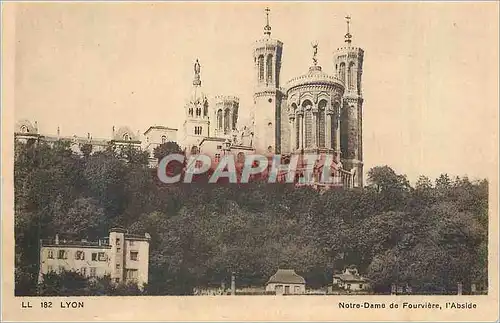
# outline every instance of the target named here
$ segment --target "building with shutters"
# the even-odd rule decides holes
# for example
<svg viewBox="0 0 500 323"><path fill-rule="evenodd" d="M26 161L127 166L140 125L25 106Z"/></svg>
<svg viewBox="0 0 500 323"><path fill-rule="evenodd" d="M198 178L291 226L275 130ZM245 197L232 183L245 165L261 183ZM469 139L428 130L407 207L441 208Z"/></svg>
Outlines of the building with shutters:
<svg viewBox="0 0 500 323"><path fill-rule="evenodd" d="M77 241L64 239L57 234L54 239L40 241L40 268L39 279L43 280L43 275L52 272L59 273L65 271L74 271L90 278L102 277L109 275L112 281L116 283L137 283L139 288L148 283L149 255L149 243L151 236L147 233L140 235L129 234L126 230L119 228L110 229L109 237L92 242L84 240Z"/></svg>

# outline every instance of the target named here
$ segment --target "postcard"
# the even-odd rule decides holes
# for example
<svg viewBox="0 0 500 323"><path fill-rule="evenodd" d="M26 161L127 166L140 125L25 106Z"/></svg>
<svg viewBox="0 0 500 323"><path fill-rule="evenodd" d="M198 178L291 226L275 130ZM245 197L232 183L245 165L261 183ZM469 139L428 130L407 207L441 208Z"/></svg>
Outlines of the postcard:
<svg viewBox="0 0 500 323"><path fill-rule="evenodd" d="M2 4L2 316L5 321L343 321L498 321L498 309L498 66L499 30L497 2L11 2Z"/></svg>

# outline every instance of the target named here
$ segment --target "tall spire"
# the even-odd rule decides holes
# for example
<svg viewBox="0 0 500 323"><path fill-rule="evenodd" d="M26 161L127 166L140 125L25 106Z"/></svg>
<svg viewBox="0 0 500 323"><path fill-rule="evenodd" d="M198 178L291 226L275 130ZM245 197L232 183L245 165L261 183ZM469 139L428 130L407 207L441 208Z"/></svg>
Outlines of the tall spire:
<svg viewBox="0 0 500 323"><path fill-rule="evenodd" d="M352 35L350 33L350 21L351 17L350 16L346 16L345 19L346 19L347 27L347 33L345 35L345 41L347 44L351 44L352 39Z"/></svg>
<svg viewBox="0 0 500 323"><path fill-rule="evenodd" d="M265 11L266 13L266 26L264 28L264 34L269 37L270 37L271 33L271 27L269 23L269 15L270 11L269 7L266 7Z"/></svg>
<svg viewBox="0 0 500 323"><path fill-rule="evenodd" d="M193 82L193 85L198 86L202 85L201 84L200 74L201 68L201 67L197 58L196 61L194 65L194 70L195 74Z"/></svg>

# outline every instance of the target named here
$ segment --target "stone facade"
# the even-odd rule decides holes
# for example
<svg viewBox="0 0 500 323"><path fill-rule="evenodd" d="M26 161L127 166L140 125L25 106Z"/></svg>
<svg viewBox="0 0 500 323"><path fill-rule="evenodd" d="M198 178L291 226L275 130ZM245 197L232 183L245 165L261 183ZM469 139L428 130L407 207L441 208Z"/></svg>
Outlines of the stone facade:
<svg viewBox="0 0 500 323"><path fill-rule="evenodd" d="M91 278L109 275L111 279L114 283L129 282L136 282L140 288L148 282L149 257L149 245L150 237L147 233L143 236L129 234L123 229L115 228L110 231L109 238L103 239L96 242L80 241L69 241L61 239L57 234L54 240L41 240L40 247L40 274L39 279L42 279L42 275L50 272L75 271L83 275Z"/></svg>
<svg viewBox="0 0 500 323"><path fill-rule="evenodd" d="M295 154L312 154L331 155L336 164L334 168L343 184L349 187L363 187L363 148L362 131L363 111L362 78L364 51L360 48L351 46L352 36L349 31L349 20L344 46L337 49L333 54L334 70L331 74L323 70L316 58L319 44L313 44L312 64L305 74L292 78L282 87L280 77L284 47L283 42L271 37L271 27L269 23L269 10L266 9L267 22L264 28L264 36L255 42L253 48L254 71L255 81L253 89L253 106L250 111L251 119L249 124L240 124L238 118L241 110L239 97L216 94L212 99L203 90L201 78L201 64L197 59L194 65L194 75L191 92L186 101L182 138L177 137L177 129L161 126L152 126L144 133L145 141L125 127L113 131L111 140L80 137L43 136L38 134L38 128L25 121L16 127L16 138L20 140L34 139L52 141L63 139L72 141L76 151L87 142L102 150L110 143L116 146L129 145L141 147L150 153L152 165L156 165L156 161L153 157L153 149L165 141L176 141L187 153L212 152L214 157L231 151L236 153L281 154L288 157ZM222 143L228 147L222 149Z"/></svg>

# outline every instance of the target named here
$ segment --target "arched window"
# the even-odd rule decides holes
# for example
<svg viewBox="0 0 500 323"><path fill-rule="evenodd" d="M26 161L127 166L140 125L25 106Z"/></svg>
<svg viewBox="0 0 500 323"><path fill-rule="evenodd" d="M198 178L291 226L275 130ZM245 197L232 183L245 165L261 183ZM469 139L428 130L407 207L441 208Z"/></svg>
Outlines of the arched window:
<svg viewBox="0 0 500 323"><path fill-rule="evenodd" d="M188 111L189 116L193 116L193 108L189 108Z"/></svg>
<svg viewBox="0 0 500 323"><path fill-rule="evenodd" d="M222 119L223 121L222 109L219 109L217 112L217 128L220 130L224 129L223 128L223 124Z"/></svg>
<svg viewBox="0 0 500 323"><path fill-rule="evenodd" d="M226 109L224 113L224 132L226 133L230 131L230 110L228 109Z"/></svg>
<svg viewBox="0 0 500 323"><path fill-rule="evenodd" d="M202 108L198 107L196 109L196 115L197 117L201 116L201 109Z"/></svg>
<svg viewBox="0 0 500 323"><path fill-rule="evenodd" d="M258 58L258 70L259 80L262 81L264 80L264 56L262 55L261 54Z"/></svg>
<svg viewBox="0 0 500 323"><path fill-rule="evenodd" d="M164 134L161 138L162 144L166 143L167 142L167 138Z"/></svg>
<svg viewBox="0 0 500 323"><path fill-rule="evenodd" d="M318 130L318 146L321 147L326 147L325 137L326 131L326 111L327 101L325 100L321 100L318 105L318 116L317 120Z"/></svg>
<svg viewBox="0 0 500 323"><path fill-rule="evenodd" d="M343 106L341 112L340 121L341 119L340 126L340 147L341 153L344 158L349 158L347 152L348 152L349 136L348 110L350 108L347 106Z"/></svg>
<svg viewBox="0 0 500 323"><path fill-rule="evenodd" d="M341 138L337 138L336 131L337 127L340 127L339 119L340 111L340 102L336 101L334 104L333 112L334 110L334 116L332 116L332 130L330 134L331 136L331 140L332 146L336 151L337 147L337 141Z"/></svg>
<svg viewBox="0 0 500 323"><path fill-rule="evenodd" d="M267 82L273 82L273 55L269 54L267 57L266 65L266 69L267 71L266 76Z"/></svg>
<svg viewBox="0 0 500 323"><path fill-rule="evenodd" d="M345 81L345 64L343 61L340 65L339 70L339 78L343 81Z"/></svg>
<svg viewBox="0 0 500 323"><path fill-rule="evenodd" d="M123 140L128 141L130 140L130 137L126 132L123 136Z"/></svg>
<svg viewBox="0 0 500 323"><path fill-rule="evenodd" d="M297 149L298 147L299 142L298 125L298 116L296 115L297 105L294 103L292 103L291 107L291 111L295 116L295 128L291 130L294 131L295 131L295 141L296 142L292 143L292 149Z"/></svg>
<svg viewBox="0 0 500 323"><path fill-rule="evenodd" d="M208 102L205 101L204 106L204 117L207 117L208 115Z"/></svg>
<svg viewBox="0 0 500 323"><path fill-rule="evenodd" d="M29 132L29 128L28 130L27 126L23 125L24 126L21 126L20 132L23 133L27 133Z"/></svg>
<svg viewBox="0 0 500 323"><path fill-rule="evenodd" d="M306 148L311 147L312 143L312 113L311 109L312 103L308 100L307 100L303 102L302 106L304 109L304 148Z"/></svg>
<svg viewBox="0 0 500 323"><path fill-rule="evenodd" d="M300 130L299 120L300 120L297 116L296 118L295 126L296 136L295 149L299 148L300 142L300 135L301 137Z"/></svg>
<svg viewBox="0 0 500 323"><path fill-rule="evenodd" d="M348 69L348 88L350 89L354 89L354 62L350 62Z"/></svg>

